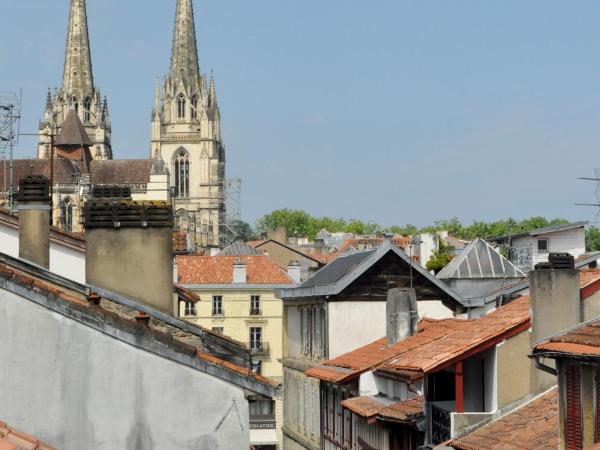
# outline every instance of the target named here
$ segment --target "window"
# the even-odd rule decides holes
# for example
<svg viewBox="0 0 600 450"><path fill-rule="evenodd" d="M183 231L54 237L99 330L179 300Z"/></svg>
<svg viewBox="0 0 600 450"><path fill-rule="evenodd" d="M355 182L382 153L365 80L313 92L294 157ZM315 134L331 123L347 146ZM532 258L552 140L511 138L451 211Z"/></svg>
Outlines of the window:
<svg viewBox="0 0 600 450"><path fill-rule="evenodd" d="M66 198L61 205L61 221L63 229L69 231L73 231L73 203L70 198Z"/></svg>
<svg viewBox="0 0 600 450"><path fill-rule="evenodd" d="M185 304L185 316L196 316L196 307L195 303L190 301L186 301Z"/></svg>
<svg viewBox="0 0 600 450"><path fill-rule="evenodd" d="M183 94L180 94L177 98L177 106L178 118L182 119L185 118L186 100Z"/></svg>
<svg viewBox="0 0 600 450"><path fill-rule="evenodd" d="M251 418L274 418L275 414L275 402L272 400L257 400L249 403L249 412Z"/></svg>
<svg viewBox="0 0 600 450"><path fill-rule="evenodd" d="M262 347L262 328L258 327L251 327L250 330L250 349L256 350L260 350Z"/></svg>
<svg viewBox="0 0 600 450"><path fill-rule="evenodd" d="M72 97L71 100L71 105L73 109L77 112L79 112L79 105L78 101L76 97Z"/></svg>
<svg viewBox="0 0 600 450"><path fill-rule="evenodd" d="M323 306L313 305L300 308L302 339L302 352L303 356L309 359L316 360L326 357L326 314Z"/></svg>
<svg viewBox="0 0 600 450"><path fill-rule="evenodd" d="M262 314L261 309L260 300L260 296L258 295L252 295L250 299L250 315L256 316Z"/></svg>
<svg viewBox="0 0 600 450"><path fill-rule="evenodd" d="M222 335L224 334L224 327L212 327L212 331L217 334Z"/></svg>
<svg viewBox="0 0 600 450"><path fill-rule="evenodd" d="M185 150L180 150L176 155L174 163L175 165L175 197L182 198L187 198L189 195L189 182L190 164L188 155Z"/></svg>
<svg viewBox="0 0 600 450"><path fill-rule="evenodd" d="M91 114L91 110L92 102L90 98L86 98L84 102L83 121L84 123L88 123L90 120Z"/></svg>
<svg viewBox="0 0 600 450"><path fill-rule="evenodd" d="M543 254L545 254L549 252L549 240L547 239L538 239L537 244L538 249L538 253Z"/></svg>
<svg viewBox="0 0 600 450"><path fill-rule="evenodd" d="M191 104L191 118L193 119L197 119L198 115L198 97L196 94L192 97Z"/></svg>
<svg viewBox="0 0 600 450"><path fill-rule="evenodd" d="M212 315L215 316L220 316L224 314L223 311L223 297L221 296L213 296L212 307Z"/></svg>

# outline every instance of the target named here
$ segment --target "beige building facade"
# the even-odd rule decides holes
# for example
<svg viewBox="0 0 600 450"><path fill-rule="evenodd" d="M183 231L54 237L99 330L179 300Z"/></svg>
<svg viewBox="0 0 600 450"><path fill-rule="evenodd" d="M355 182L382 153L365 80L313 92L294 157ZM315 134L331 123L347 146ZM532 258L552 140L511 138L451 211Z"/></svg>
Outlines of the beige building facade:
<svg viewBox="0 0 600 450"><path fill-rule="evenodd" d="M275 297L275 289L293 286L293 279L266 256L177 256L177 277L178 283L198 296L200 301L179 302L179 313L181 318L245 344L251 350L253 371L282 385L283 381L282 355L283 311L282 301ZM258 398L250 405L251 444L258 450L269 450L282 449L283 397L279 396L274 401Z"/></svg>

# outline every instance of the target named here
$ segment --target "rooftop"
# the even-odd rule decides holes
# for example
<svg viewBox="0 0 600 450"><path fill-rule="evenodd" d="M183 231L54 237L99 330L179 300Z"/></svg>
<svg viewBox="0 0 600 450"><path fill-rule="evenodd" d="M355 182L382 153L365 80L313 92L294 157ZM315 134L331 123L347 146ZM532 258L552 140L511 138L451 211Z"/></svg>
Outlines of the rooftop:
<svg viewBox="0 0 600 450"><path fill-rule="evenodd" d="M240 261L246 263L247 285L293 285L294 281L278 266L265 255L259 256L177 256L178 283L188 286L193 285L233 285L233 267L235 262Z"/></svg>
<svg viewBox="0 0 600 450"><path fill-rule="evenodd" d="M61 131L57 137L55 143L56 146L91 146L92 143L80 120L78 115L75 109L71 109L62 125Z"/></svg>
<svg viewBox="0 0 600 450"><path fill-rule="evenodd" d="M217 256L260 256L264 254L259 251L254 247L248 244L243 242L235 241L220 252Z"/></svg>
<svg viewBox="0 0 600 450"><path fill-rule="evenodd" d="M446 445L452 448L460 450L486 450L509 449L513 450L550 449L556 449L558 445L558 392L555 388L499 419L463 437L450 442Z"/></svg>
<svg viewBox="0 0 600 450"><path fill-rule="evenodd" d="M0 450L58 450L41 442L36 438L12 429L5 422L0 422Z"/></svg>
<svg viewBox="0 0 600 450"><path fill-rule="evenodd" d="M423 397L418 397L404 401L398 401L384 397L374 396L365 396L363 397L356 397L348 399L342 402L342 407L351 411L358 416L368 419L376 418L383 421L388 420L405 423L414 423L424 417L423 406Z"/></svg>
<svg viewBox="0 0 600 450"><path fill-rule="evenodd" d="M249 368L243 367L232 361L249 362L250 354L243 344L200 327L162 313L119 294L94 286L81 285L24 261L0 254L0 281L2 288L69 319L78 321L111 337L156 355L222 379L243 389L273 398L277 388L276 383L253 373ZM148 323L136 320L141 315L149 316Z"/></svg>
<svg viewBox="0 0 600 450"><path fill-rule="evenodd" d="M536 229L526 232L511 235L501 236L488 239L494 242L502 242L523 237L530 236L534 237L547 234L552 233L570 230L579 228L583 228L589 224L589 222L585 221L563 224Z"/></svg>
<svg viewBox="0 0 600 450"><path fill-rule="evenodd" d="M148 184L150 180L150 176L154 160L150 159L138 159L136 160L99 160L91 162L91 183L95 185L143 185Z"/></svg>

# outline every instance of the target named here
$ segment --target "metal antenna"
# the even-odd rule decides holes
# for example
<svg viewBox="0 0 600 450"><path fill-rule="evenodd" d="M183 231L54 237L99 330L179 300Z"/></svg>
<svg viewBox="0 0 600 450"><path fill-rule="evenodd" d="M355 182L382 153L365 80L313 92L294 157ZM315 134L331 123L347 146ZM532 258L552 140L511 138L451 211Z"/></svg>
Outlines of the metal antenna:
<svg viewBox="0 0 600 450"><path fill-rule="evenodd" d="M595 168L594 170L595 174L595 178L585 177L581 177L577 179L581 180L590 181L595 181L596 183L595 195L597 202L595 203L576 203L575 206L581 206L592 207L597 208L596 216L596 220L594 222L597 226L600 221L600 168Z"/></svg>
<svg viewBox="0 0 600 450"><path fill-rule="evenodd" d="M0 157L2 161L4 185L2 203L8 206L12 214L14 208L13 195L14 191L13 174L14 149L18 144L21 114L21 99L22 93L0 93ZM8 191L7 178L7 157L9 161L9 175L10 191Z"/></svg>

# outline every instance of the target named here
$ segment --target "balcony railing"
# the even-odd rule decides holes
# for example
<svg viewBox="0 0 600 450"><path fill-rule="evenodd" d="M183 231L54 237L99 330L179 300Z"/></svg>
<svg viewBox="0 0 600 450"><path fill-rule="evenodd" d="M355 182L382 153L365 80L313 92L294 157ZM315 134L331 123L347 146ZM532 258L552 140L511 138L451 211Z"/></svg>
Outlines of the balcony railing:
<svg viewBox="0 0 600 450"><path fill-rule="evenodd" d="M436 445L451 439L451 412L432 403L430 406L431 416L431 431L432 443Z"/></svg>
<svg viewBox="0 0 600 450"><path fill-rule="evenodd" d="M212 312L212 316L215 317L221 317L225 315L223 308L218 310L213 310Z"/></svg>
<svg viewBox="0 0 600 450"><path fill-rule="evenodd" d="M262 315L262 310L259 308L250 308L250 316L258 316Z"/></svg>
<svg viewBox="0 0 600 450"><path fill-rule="evenodd" d="M252 355L268 355L269 353L269 344L265 342L251 342L249 345L250 351Z"/></svg>

